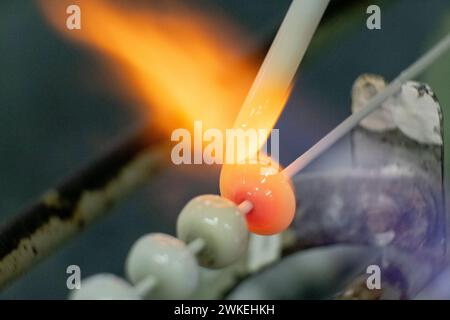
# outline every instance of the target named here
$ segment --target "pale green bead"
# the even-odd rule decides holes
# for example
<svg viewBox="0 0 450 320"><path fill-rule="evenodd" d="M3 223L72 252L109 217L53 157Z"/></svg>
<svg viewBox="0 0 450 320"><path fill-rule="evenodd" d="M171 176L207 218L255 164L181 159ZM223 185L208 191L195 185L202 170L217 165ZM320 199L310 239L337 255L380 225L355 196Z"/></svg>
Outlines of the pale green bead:
<svg viewBox="0 0 450 320"><path fill-rule="evenodd" d="M81 281L81 288L72 290L69 296L69 299L74 300L138 300L140 298L133 286L121 278L112 274L102 273L87 278Z"/></svg>
<svg viewBox="0 0 450 320"><path fill-rule="evenodd" d="M177 226L177 234L180 239L188 243L200 238L205 244L205 248L202 249L198 255L199 263L203 266L211 268L221 268L231 264L241 257L247 248L248 240L248 231L245 218L240 212L237 206L231 201L225 198L215 195L202 195L191 200L183 209L178 217Z"/></svg>
<svg viewBox="0 0 450 320"><path fill-rule="evenodd" d="M193 293L197 286L198 278L198 267L196 259L194 255L184 243L176 238L168 235L155 233L146 235L137 240L129 252L125 265L127 277L134 285L138 285L141 281L148 277L155 277L155 286L143 297L149 299L180 299L187 298Z"/></svg>

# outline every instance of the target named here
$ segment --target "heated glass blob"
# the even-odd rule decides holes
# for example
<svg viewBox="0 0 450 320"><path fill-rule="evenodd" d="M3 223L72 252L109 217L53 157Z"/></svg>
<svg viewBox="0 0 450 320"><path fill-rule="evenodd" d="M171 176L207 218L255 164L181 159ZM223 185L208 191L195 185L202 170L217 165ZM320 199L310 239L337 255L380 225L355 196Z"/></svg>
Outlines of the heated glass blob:
<svg viewBox="0 0 450 320"><path fill-rule="evenodd" d="M269 164L257 163L259 164L243 164L223 165L220 178L220 191L222 196L231 200L235 203L240 204L246 201L251 202L252 208L246 215L246 218L249 231L262 235L269 235L278 233L283 231L289 226L293 219L296 207L296 200L292 184L288 176L278 170L278 166L274 166Z"/></svg>

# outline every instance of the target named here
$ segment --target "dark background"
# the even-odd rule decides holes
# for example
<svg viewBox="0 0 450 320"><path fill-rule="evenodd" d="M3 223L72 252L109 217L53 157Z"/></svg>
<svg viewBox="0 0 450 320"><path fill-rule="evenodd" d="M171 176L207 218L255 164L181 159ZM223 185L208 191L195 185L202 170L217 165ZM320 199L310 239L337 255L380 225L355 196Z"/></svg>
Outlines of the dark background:
<svg viewBox="0 0 450 320"><path fill-rule="evenodd" d="M1 0L0 5L0 223L4 222L19 209L104 149L105 145L136 125L139 116L126 102L112 95L107 86L109 75L106 70L96 69L96 61L91 52L61 39L45 22L33 0ZM355 78L363 72L377 73L391 79L421 54L450 29L450 0L340 1L332 0L333 5L315 37L302 66L289 102L279 121L282 165L288 164L349 114L350 106L350 89ZM81 268L83 277L100 272L110 272L123 275L123 263L130 245L142 234L155 231L173 233L177 214L189 199L199 193L218 193L218 169L205 167L192 169L170 168L113 210L112 214L99 222L1 293L1 299L64 299L67 295L65 270L68 265L77 263ZM252 42L249 47L265 47L270 41L291 2L286 0L221 0L199 2L213 14L219 12L228 16L251 35ZM422 77L432 85L445 108L449 106L450 59L448 55ZM367 4L379 4L382 9L382 31L368 31L365 25Z"/></svg>

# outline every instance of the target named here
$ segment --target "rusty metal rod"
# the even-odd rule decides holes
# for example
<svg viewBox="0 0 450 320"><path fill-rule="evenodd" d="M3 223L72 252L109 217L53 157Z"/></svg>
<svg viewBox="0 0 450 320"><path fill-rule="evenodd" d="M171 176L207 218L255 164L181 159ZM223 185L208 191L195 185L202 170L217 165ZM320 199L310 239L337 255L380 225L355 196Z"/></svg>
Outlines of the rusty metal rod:
<svg viewBox="0 0 450 320"><path fill-rule="evenodd" d="M126 195L145 182L165 163L164 158L167 139L161 134L147 128L138 130L120 142L114 145L95 161L89 164L56 187L50 190L3 225L0 229L0 289L24 273L44 258L52 253L68 240L82 231L97 218L106 214L110 208Z"/></svg>

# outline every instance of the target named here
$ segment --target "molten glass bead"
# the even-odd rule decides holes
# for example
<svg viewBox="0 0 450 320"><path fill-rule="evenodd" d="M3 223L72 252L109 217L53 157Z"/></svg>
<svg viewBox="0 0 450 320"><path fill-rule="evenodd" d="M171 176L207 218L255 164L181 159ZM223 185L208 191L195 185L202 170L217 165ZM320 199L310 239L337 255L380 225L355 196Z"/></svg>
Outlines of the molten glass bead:
<svg viewBox="0 0 450 320"><path fill-rule="evenodd" d="M220 187L221 195L239 204L246 200L250 201L253 207L246 216L248 228L251 232L262 235L269 235L278 233L283 231L289 226L293 219L296 208L296 201L294 191L290 179L284 174L274 167L267 164L260 163L256 164L227 164L222 167L220 179Z"/></svg>

